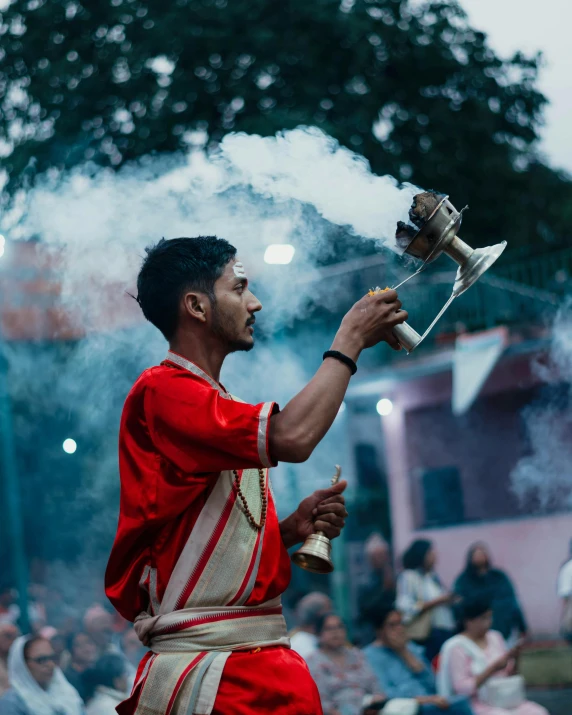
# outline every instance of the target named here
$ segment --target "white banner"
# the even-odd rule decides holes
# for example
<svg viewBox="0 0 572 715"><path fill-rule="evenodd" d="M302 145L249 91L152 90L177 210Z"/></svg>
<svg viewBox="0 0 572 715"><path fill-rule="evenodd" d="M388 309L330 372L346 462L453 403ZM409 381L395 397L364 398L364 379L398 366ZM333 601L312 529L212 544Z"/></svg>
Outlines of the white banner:
<svg viewBox="0 0 572 715"><path fill-rule="evenodd" d="M477 333L462 335L457 338L453 363L452 411L456 415L462 414L470 408L508 343L508 330L504 326Z"/></svg>

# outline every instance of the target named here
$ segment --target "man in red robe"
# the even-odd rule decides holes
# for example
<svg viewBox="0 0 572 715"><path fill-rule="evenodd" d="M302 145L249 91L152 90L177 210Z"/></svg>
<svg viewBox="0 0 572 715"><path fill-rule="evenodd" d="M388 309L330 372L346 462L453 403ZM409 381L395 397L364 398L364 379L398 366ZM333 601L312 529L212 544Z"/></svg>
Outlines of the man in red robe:
<svg viewBox="0 0 572 715"><path fill-rule="evenodd" d="M121 615L134 622L137 633L150 650L141 663L131 697L118 707L118 713L144 715L249 715L273 712L279 715L320 715L320 697L303 659L290 649L279 599L290 579L289 548L319 530L331 538L339 535L346 515L342 482L308 496L294 513L279 523L267 471L279 461L300 462L307 460L335 419L361 351L383 340L400 349L391 329L408 318L393 290L362 298L345 316L327 356L309 384L280 411L274 402L249 405L232 396L218 380L223 362L229 352L252 349L255 315L262 307L250 290L246 272L230 243L215 237L164 239L148 251L138 278L138 301L146 318L162 332L170 346L165 362L142 373L127 397L121 421L119 444L121 499L118 529L106 574L106 593Z"/></svg>

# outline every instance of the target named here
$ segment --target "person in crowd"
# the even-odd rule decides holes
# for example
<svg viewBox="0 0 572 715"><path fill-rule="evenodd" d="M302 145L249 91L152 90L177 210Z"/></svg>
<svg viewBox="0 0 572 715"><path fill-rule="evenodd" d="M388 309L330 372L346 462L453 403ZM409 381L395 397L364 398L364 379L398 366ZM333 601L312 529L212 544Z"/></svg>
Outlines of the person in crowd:
<svg viewBox="0 0 572 715"><path fill-rule="evenodd" d="M16 638L20 635L18 627L14 623L7 622L5 623L0 623L0 697L9 689L10 685L8 674L8 668L7 664L9 651Z"/></svg>
<svg viewBox="0 0 572 715"><path fill-rule="evenodd" d="M307 663L317 685L321 698L324 715L359 715L363 713L376 712L375 708L388 699L382 692L378 680L360 650L348 645L345 624L336 614L330 612L317 617L315 626L318 639L318 649L308 657Z"/></svg>
<svg viewBox="0 0 572 715"><path fill-rule="evenodd" d="M511 683L504 683L502 690L498 686L498 680L515 675L516 665L515 658L519 653L520 644L508 649L503 637L499 632L492 630L493 614L490 602L483 600L464 601L461 608L461 633L455 636L445 643L441 652L438 676L438 689L440 694L448 698L456 694L470 697L475 715L548 715L548 711L538 704L525 700L523 682L518 678L512 678Z"/></svg>
<svg viewBox="0 0 572 715"><path fill-rule="evenodd" d="M443 643L454 634L455 622L451 605L456 597L444 589L435 571L437 556L431 541L420 539L413 542L402 557L403 570L397 580L397 594L396 605L403 615L404 621L408 628L412 639L424 646L426 658L430 661L437 655Z"/></svg>
<svg viewBox="0 0 572 715"><path fill-rule="evenodd" d="M69 663L69 653L67 649L67 640L66 635L59 633L55 628L53 634L48 635L44 631L47 629L43 629L38 635L45 637L49 640L56 654L57 660L57 665L64 671Z"/></svg>
<svg viewBox="0 0 572 715"><path fill-rule="evenodd" d="M491 603L493 614L493 630L500 632L506 640L514 636L514 641L526 636L527 626L521 606L517 598L512 582L506 573L492 565L490 555L486 546L480 542L472 545L468 551L465 569L457 578L453 590L462 600L485 600Z"/></svg>
<svg viewBox="0 0 572 715"><path fill-rule="evenodd" d="M82 701L76 690L66 679L56 664L56 655L49 641L37 636L23 636L16 639L11 647L8 659L8 671L10 682L10 688L0 699L0 715L81 715L83 711Z"/></svg>
<svg viewBox="0 0 572 715"><path fill-rule="evenodd" d="M95 604L88 609L85 614L83 620L84 631L91 637L97 648L99 656L113 650L114 622L113 615L99 604Z"/></svg>
<svg viewBox="0 0 572 715"><path fill-rule="evenodd" d="M15 589L8 585L3 585L0 589L0 623L4 624L5 623L16 624L20 614L20 610L16 603L17 593Z"/></svg>
<svg viewBox="0 0 572 715"><path fill-rule="evenodd" d="M91 636L85 632L78 632L68 636L67 648L70 655L68 666L64 669L64 674L67 679L76 689L85 702L87 695L87 689L84 676L87 670L93 666L97 659L98 655L98 650L96 645Z"/></svg>
<svg viewBox="0 0 572 715"><path fill-rule="evenodd" d="M558 577L557 593L562 602L561 617L561 635L565 638L572 644L572 539L569 545L569 558L563 565L560 570Z"/></svg>
<svg viewBox="0 0 572 715"><path fill-rule="evenodd" d="M358 596L359 611L362 616L359 626L359 642L365 645L375 639L375 634L371 625L372 617L371 611L381 602L395 601L395 578L391 560L390 546L380 533L376 532L369 536L365 543L364 550L370 569L368 582L359 589Z"/></svg>
<svg viewBox="0 0 572 715"><path fill-rule="evenodd" d="M115 620L113 615L99 604L95 604L87 610L84 616L84 628L86 633L91 636L97 647L97 655L100 657L106 654L117 654L121 656L125 659L128 680L131 686L134 682L136 674L137 666L132 664L123 653L121 640L121 636L115 632Z"/></svg>
<svg viewBox="0 0 572 715"><path fill-rule="evenodd" d="M318 647L318 638L315 631L316 622L319 616L332 611L332 601L326 594L319 592L312 592L301 598L296 607L296 616L297 626L290 634L291 648L306 660Z"/></svg>
<svg viewBox="0 0 572 715"><path fill-rule="evenodd" d="M445 709L451 715L474 715L468 698L463 696L454 696L446 698L437 694L435 675L429 663L425 658L422 647L409 641L401 614L391 602L381 602L375 612L373 623L376 634L375 641L363 649L364 656L378 679L385 695L390 698L403 698L414 699L420 704L419 715L433 715Z"/></svg>
<svg viewBox="0 0 572 715"><path fill-rule="evenodd" d="M39 635L43 628L48 627L48 623L46 607L47 595L48 591L45 585L31 581L28 586L28 616L32 632Z"/></svg>
<svg viewBox="0 0 572 715"><path fill-rule="evenodd" d="M85 674L85 680L88 688L87 695L88 704L86 710L86 715L116 715L116 706L127 697L129 687L125 660L119 655L110 653L101 657L92 669Z"/></svg>
<svg viewBox="0 0 572 715"><path fill-rule="evenodd" d="M128 623L128 628L121 634L120 647L122 653L132 668L136 670L141 660L147 651L146 647L142 645L133 627Z"/></svg>

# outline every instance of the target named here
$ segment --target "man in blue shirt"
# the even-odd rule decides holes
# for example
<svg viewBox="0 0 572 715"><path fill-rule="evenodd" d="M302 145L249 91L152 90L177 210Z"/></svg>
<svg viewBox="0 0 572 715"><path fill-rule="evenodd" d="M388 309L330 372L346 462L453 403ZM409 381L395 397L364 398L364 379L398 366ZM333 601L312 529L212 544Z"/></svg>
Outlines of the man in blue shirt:
<svg viewBox="0 0 572 715"><path fill-rule="evenodd" d="M372 618L376 633L376 640L362 650L369 664L378 678L384 692L388 698L405 698L416 699L420 705L420 715L435 715L441 711L447 711L448 715L474 715L469 700L465 697L445 698L436 694L435 678L431 667L424 657L422 647L408 641L406 629L403 623L401 613L392 605L381 605Z"/></svg>

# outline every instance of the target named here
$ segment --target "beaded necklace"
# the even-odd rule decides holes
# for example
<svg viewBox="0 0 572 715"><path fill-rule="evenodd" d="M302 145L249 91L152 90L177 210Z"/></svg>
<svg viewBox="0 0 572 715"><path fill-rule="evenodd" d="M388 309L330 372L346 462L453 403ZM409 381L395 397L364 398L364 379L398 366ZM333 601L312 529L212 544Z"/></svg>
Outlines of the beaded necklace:
<svg viewBox="0 0 572 715"><path fill-rule="evenodd" d="M261 518L259 523L255 520L251 512L246 499L241 489L238 472L233 469L234 481L234 486L238 496L241 500L244 512L249 522L254 529L260 531L265 525L267 514L267 503L266 488L264 472L262 469L258 469L260 494L261 498Z"/></svg>
<svg viewBox="0 0 572 715"><path fill-rule="evenodd" d="M266 522L267 512L267 506L266 485L264 473L263 469L258 469L260 494L261 498L261 518L259 523L255 520L249 507L246 498L241 489L239 477L237 471L233 469L234 480L233 484L239 498L242 503L243 509L249 522L254 529L260 531L264 526ZM228 399L233 400L232 395L226 391L226 389L212 378L200 368L190 361L175 353L169 351L167 359L161 363L162 365L168 362L171 362L199 376L210 384Z"/></svg>

